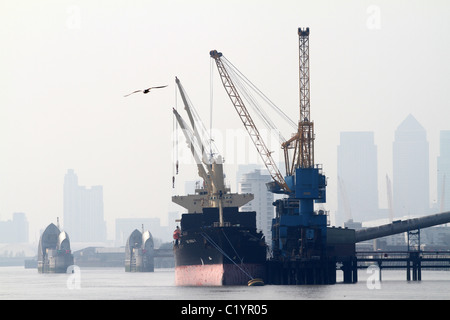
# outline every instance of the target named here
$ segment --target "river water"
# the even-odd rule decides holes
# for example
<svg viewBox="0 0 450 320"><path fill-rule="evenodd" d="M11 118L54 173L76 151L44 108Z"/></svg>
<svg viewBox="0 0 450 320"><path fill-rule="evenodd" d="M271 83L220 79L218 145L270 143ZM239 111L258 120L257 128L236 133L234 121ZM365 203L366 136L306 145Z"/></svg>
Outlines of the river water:
<svg viewBox="0 0 450 320"><path fill-rule="evenodd" d="M343 284L338 272L338 283L334 285L305 286L288 286L268 285L260 287L235 286L227 287L177 287L174 283L174 269L157 269L152 273L126 273L123 268L76 268L72 274L39 274L36 269L26 269L22 267L0 267L0 300L14 299L15 300L56 299L73 300L112 300L116 299L127 300L244 300L368 300L380 299L387 300L399 299L403 300L418 299L450 299L450 271L422 271L422 282L406 282L406 271L400 270L383 270L381 283L373 271L359 270L358 274L359 280L357 284Z"/></svg>

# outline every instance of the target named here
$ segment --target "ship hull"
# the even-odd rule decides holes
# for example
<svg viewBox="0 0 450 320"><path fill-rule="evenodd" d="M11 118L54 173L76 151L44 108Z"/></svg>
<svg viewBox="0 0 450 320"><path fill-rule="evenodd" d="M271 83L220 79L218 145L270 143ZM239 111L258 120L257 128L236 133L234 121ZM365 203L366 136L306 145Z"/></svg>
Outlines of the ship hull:
<svg viewBox="0 0 450 320"><path fill-rule="evenodd" d="M181 223L183 232L181 238L174 244L175 270L175 284L181 286L211 286L234 285L247 285L249 280L256 278L265 278L265 268L267 249L262 232L256 232L254 221L254 212L247 212L243 213L235 211L225 216L230 223L226 226L221 227L214 223L210 224L209 219L214 220L214 213L196 214L184 214Z"/></svg>
<svg viewBox="0 0 450 320"><path fill-rule="evenodd" d="M231 264L212 264L208 265L199 265L177 266L175 269L175 284L178 286L213 286L236 285L247 285L252 278L265 278L265 266L262 264L243 264L238 266ZM253 277L249 277L243 270Z"/></svg>

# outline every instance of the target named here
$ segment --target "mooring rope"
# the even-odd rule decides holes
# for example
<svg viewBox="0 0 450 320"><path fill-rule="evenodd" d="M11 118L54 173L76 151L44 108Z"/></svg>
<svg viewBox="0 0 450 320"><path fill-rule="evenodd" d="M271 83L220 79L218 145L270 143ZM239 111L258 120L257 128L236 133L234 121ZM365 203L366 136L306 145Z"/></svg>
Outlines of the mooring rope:
<svg viewBox="0 0 450 320"><path fill-rule="evenodd" d="M241 262L241 265L245 267L245 265L243 263L243 259L241 258L231 242L227 236L224 230L222 228L222 232L227 240L229 244L235 253L238 258ZM250 271L246 268L246 269L248 272Z"/></svg>
<svg viewBox="0 0 450 320"><path fill-rule="evenodd" d="M220 246L216 244L212 238L208 235L202 232L201 234L206 240L212 244L215 249L216 249L228 259L235 265L245 274L252 280L254 279L253 277L240 266L227 255L226 253Z"/></svg>

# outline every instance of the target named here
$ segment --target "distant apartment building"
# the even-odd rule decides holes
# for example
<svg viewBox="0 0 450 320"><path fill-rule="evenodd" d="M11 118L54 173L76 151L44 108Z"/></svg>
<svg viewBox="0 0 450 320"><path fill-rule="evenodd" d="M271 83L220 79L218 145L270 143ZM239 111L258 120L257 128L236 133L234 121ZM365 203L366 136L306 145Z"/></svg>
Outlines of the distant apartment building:
<svg viewBox="0 0 450 320"><path fill-rule="evenodd" d="M265 236L267 244L271 245L271 232L272 220L274 217L274 207L272 203L274 202L274 194L267 190L266 183L272 181L271 175L266 174L262 174L260 169L256 169L251 172L241 174L241 176L238 189L239 193L250 193L254 195L254 199L240 208L240 211L256 211L256 226L258 230L262 231Z"/></svg>
<svg viewBox="0 0 450 320"><path fill-rule="evenodd" d="M440 131L440 154L437 159L437 195L438 211L443 212L450 211L450 130Z"/></svg>
<svg viewBox="0 0 450 320"><path fill-rule="evenodd" d="M104 220L103 199L103 186L93 186L90 188L78 185L78 178L73 169L69 169L64 178L64 205L63 212L64 218L63 223L64 229L69 235L71 242L101 242L106 241L106 224Z"/></svg>
<svg viewBox="0 0 450 320"><path fill-rule="evenodd" d="M428 214L430 210L429 191L429 144L426 136L426 132L422 125L410 114L398 127L395 132L395 137L393 145L393 201L394 217L411 216L419 216Z"/></svg>
<svg viewBox="0 0 450 320"><path fill-rule="evenodd" d="M336 225L341 225L345 222L351 220L358 222L362 222L374 220L381 218L378 203L378 181L377 158L377 147L374 143L374 132L340 132L340 144L337 148L338 200L338 207L336 215Z"/></svg>
<svg viewBox="0 0 450 320"><path fill-rule="evenodd" d="M20 212L17 212L13 214L12 220L0 221L0 243L24 243L28 242L29 238L29 225L26 217L24 213Z"/></svg>

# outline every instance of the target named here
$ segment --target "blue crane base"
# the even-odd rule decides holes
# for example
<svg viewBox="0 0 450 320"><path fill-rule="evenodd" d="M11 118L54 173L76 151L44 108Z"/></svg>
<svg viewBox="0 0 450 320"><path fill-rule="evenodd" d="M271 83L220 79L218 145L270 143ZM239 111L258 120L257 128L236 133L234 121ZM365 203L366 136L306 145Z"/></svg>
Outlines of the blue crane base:
<svg viewBox="0 0 450 320"><path fill-rule="evenodd" d="M326 201L326 178L319 167L313 168L296 168L294 176L287 176L285 180L291 192L288 197L274 201L276 215L272 222L272 257L267 262L267 283L278 284L336 284L336 266L338 262L342 264L344 273L344 282L352 283L356 281L356 265L354 257L354 231L350 236L341 234L336 230L332 230L330 242L328 238L327 217L324 211L314 211L314 203L322 203Z"/></svg>
<svg viewBox="0 0 450 320"><path fill-rule="evenodd" d="M280 199L274 202L276 209L276 216L272 221L272 246L274 258L280 260L317 257L323 257L326 244L326 237L327 217L324 212L314 212L314 202L325 202L326 196L326 178L321 172L320 168L315 168L296 168L294 176L288 176L284 179L292 192L286 198Z"/></svg>

